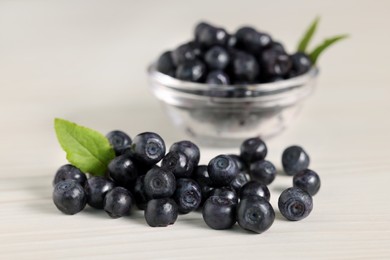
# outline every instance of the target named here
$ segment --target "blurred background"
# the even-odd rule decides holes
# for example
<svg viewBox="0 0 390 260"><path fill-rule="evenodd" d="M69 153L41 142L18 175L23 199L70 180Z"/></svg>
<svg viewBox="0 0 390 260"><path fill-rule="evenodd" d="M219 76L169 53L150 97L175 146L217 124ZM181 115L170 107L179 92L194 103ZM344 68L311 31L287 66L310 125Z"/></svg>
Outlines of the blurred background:
<svg viewBox="0 0 390 260"><path fill-rule="evenodd" d="M385 101L389 95L388 84L390 77L388 71L390 37L385 26L390 24L388 13L390 1L315 1L311 0L281 1L117 1L86 1L64 0L50 1L38 0L14 1L0 0L0 78L1 94L0 127L2 132L11 132L16 136L3 139L0 153L10 155L16 149L20 155L24 151L37 149L43 153L50 153L56 141L52 127L54 117L62 117L91 127L103 132L116 128L128 131L132 136L144 130L157 131L170 142L182 138L181 133L175 130L148 89L146 67L165 50L171 49L193 37L193 29L197 22L204 20L224 27L231 32L243 25L252 25L261 31L268 32L291 52L295 50L298 40L314 17L322 16L318 32L314 39L315 44L322 41L324 37L347 32L351 37L328 50L319 60L321 72L316 93L308 102L298 122L280 137L294 136L293 140L310 142L310 137L300 135L298 124L312 129L313 142L320 137L314 135L318 128L327 127L329 135L320 138L331 139L333 134L342 134L347 124L339 119L349 117L362 117L361 123L345 130L345 138L353 138L353 129L363 128L368 131L376 124L371 124L382 116L370 113L370 106L383 106L383 110L390 108ZM351 101L368 108L357 114L351 109ZM6 156L7 164L12 165L16 159L12 156ZM324 99L328 100L320 105L313 105ZM321 115L321 121L317 120L316 114Z"/></svg>

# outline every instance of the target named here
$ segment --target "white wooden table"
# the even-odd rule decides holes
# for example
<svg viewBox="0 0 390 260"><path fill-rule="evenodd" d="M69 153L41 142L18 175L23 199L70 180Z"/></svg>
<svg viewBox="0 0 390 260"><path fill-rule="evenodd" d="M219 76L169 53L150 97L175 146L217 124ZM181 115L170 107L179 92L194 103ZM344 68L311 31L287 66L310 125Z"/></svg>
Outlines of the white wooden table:
<svg viewBox="0 0 390 260"><path fill-rule="evenodd" d="M390 163L390 93L389 54L390 38L388 33L390 1L241 1L231 4L226 1L198 1L191 3L180 1L3 1L0 5L0 126L1 133L0 154L0 259L58 259L62 258L125 259L261 259L280 258L299 259L390 259L390 205L389 201ZM238 227L228 231L217 231L207 228L198 212L180 217L176 224L167 228L151 228L146 225L141 212L135 212L132 217L112 220L103 212L97 212L87 207L83 212L74 216L66 216L57 211L51 200L51 180L56 169L66 161L53 133L53 117L62 117L96 129L104 133L117 128L125 130L133 136L142 131L156 131L166 139L168 145L184 137L172 127L147 87L145 68L161 51L189 38L191 29L198 20L205 19L224 25L230 30L244 24L250 24L270 32L292 50L303 29L319 13L323 18L317 39L337 33L351 33L351 38L335 47L320 59L321 73L317 90L309 100L296 123L279 137L268 141L270 159L280 168L280 157L284 147L291 144L301 144L311 155L313 168L322 176L322 189L314 199L314 210L308 218L300 222L287 222L278 215L272 228L262 235L247 234ZM274 208L281 190L291 185L291 178L279 176L270 187ZM227 152L237 152L239 148L221 150L202 147L202 162L206 163L214 155Z"/></svg>

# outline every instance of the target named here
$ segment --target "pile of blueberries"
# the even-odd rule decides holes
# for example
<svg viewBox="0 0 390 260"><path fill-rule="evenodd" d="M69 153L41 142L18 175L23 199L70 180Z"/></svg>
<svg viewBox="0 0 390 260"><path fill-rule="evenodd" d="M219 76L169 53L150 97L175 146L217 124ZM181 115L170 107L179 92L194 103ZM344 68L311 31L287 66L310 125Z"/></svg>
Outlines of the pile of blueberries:
<svg viewBox="0 0 390 260"><path fill-rule="evenodd" d="M121 131L112 131L107 136L117 156L109 163L107 175L103 177L92 176L89 178L75 166L67 164L58 169L54 179L53 201L59 210L66 214L73 215L83 210L86 204L97 209L104 209L110 217L115 218L129 215L135 205L144 212L146 222L153 227L167 226L175 223L179 214L186 214L192 211L201 211L205 222L210 227L218 230L231 228L236 222L244 229L259 233L266 231L274 223L275 213L270 202L270 192L267 186L274 181L276 174L276 167L265 159L267 152L267 145L258 137L245 140L240 147L240 155L218 155L206 165L199 165L200 153L198 146L188 140L174 143L167 154L164 141L158 134L150 132L141 133L132 140L127 134ZM309 215L313 207L312 196L316 194L320 187L320 178L315 172L308 169L310 158L300 146L290 146L283 152L282 161L285 174L293 176L293 187L286 189L279 197L278 206L281 214L289 220L301 220Z"/></svg>
<svg viewBox="0 0 390 260"><path fill-rule="evenodd" d="M272 39L270 35L266 33L258 31L251 27L243 27L239 29L233 34L229 34L225 29L213 26L203 21L196 26L193 40L183 44L171 51L164 52L159 58L156 63L156 69L160 72L178 79L186 81L205 83L215 85L226 85L230 84L239 85L273 82L295 77L303 74L309 71L312 66L311 60L305 53L299 52L290 55L286 51L282 44Z"/></svg>

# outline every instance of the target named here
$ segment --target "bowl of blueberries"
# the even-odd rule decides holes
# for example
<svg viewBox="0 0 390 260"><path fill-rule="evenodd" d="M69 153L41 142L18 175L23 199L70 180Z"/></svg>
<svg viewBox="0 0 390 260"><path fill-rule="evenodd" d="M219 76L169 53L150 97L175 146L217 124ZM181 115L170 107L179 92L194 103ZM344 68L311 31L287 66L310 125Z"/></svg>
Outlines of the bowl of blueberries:
<svg viewBox="0 0 390 260"><path fill-rule="evenodd" d="M301 108L305 100L314 90L319 71L315 63L320 53L335 42L346 37L343 35L327 39L311 52L306 51L307 46L313 35L318 23L317 18L310 26L302 38L295 53L288 53L280 42L276 41L268 34L247 26L240 28L233 34L229 34L225 29L203 22L196 25L194 32L194 39L164 53L147 68L151 91L162 104L174 125L181 129L198 142L208 145L233 146L251 136L260 136L265 139L277 135L292 122Z"/></svg>

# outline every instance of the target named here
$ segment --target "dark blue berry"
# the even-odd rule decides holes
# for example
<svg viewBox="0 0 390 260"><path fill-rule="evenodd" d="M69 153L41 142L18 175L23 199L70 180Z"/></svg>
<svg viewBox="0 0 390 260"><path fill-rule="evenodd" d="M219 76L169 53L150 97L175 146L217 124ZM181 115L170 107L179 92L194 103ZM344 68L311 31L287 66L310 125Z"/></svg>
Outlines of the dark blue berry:
<svg viewBox="0 0 390 260"><path fill-rule="evenodd" d="M214 46L205 53L204 59L209 69L214 70L221 70L225 69L229 62L230 58L228 52L222 47L218 46Z"/></svg>
<svg viewBox="0 0 390 260"><path fill-rule="evenodd" d="M188 157L182 152L178 152L172 151L174 152L170 152L163 158L162 163L162 168L166 169L170 171L174 174L176 178L186 178L191 177L192 173L194 169L194 165L192 161L188 159Z"/></svg>
<svg viewBox="0 0 390 260"><path fill-rule="evenodd" d="M71 215L75 214L83 210L86 205L87 197L81 185L76 181L70 179L66 179L68 180L61 181L56 184L54 188L53 195L53 201L56 207L62 212L66 214Z"/></svg>
<svg viewBox="0 0 390 260"><path fill-rule="evenodd" d="M191 179L186 178L182 178L177 180L176 190L173 196L173 198L177 204L179 213L186 214L197 209L200 204L202 199L201 194L201 189L197 182Z"/></svg>
<svg viewBox="0 0 390 260"><path fill-rule="evenodd" d="M203 206L202 213L203 218L206 224L213 229L219 230L228 229L232 227L236 222L236 203L229 199L217 196L210 196L206 201Z"/></svg>
<svg viewBox="0 0 390 260"><path fill-rule="evenodd" d="M296 53L290 56L292 63L291 75L294 76L296 76L304 74L309 71L312 65L312 63L310 59L306 54L299 52Z"/></svg>
<svg viewBox="0 0 390 260"><path fill-rule="evenodd" d="M239 29L236 33L237 42L236 46L244 50L251 52L255 54L260 52L261 51L265 48L269 47L272 43L272 39L271 38L268 34L264 33L257 32L256 30L250 27L244 27Z"/></svg>
<svg viewBox="0 0 390 260"><path fill-rule="evenodd" d="M186 43L179 46L174 50L173 50L171 54L173 63L174 65L178 66L182 64L187 62L194 61L201 54L200 49L195 43L191 42L187 43Z"/></svg>
<svg viewBox="0 0 390 260"><path fill-rule="evenodd" d="M282 157L282 163L284 170L287 175L294 175L308 168L308 167L310 163L310 159L307 153L304 151L302 147L298 146L290 146L284 150Z"/></svg>
<svg viewBox="0 0 390 260"><path fill-rule="evenodd" d="M241 144L240 151L240 157L249 165L254 162L259 160L263 160L266 157L267 153L267 147L263 140L262 140L258 137L254 137L256 138L251 138L246 140Z"/></svg>
<svg viewBox="0 0 390 260"><path fill-rule="evenodd" d="M160 161L164 157L166 149L164 141L158 134L151 132L146 132L139 134L135 137L131 146L131 150L132 156L135 160L142 164L147 165L153 165Z"/></svg>
<svg viewBox="0 0 390 260"><path fill-rule="evenodd" d="M162 54L157 61L156 66L157 70L160 72L170 76L175 76L176 67L173 61L172 57L172 53L171 51L167 51Z"/></svg>
<svg viewBox="0 0 390 260"><path fill-rule="evenodd" d="M232 202L237 204L238 202L238 197L236 191L232 188L228 186L225 187L217 188L212 191L210 195L210 197L215 196L225 198L231 200Z"/></svg>
<svg viewBox="0 0 390 260"><path fill-rule="evenodd" d="M248 168L245 162L239 155L233 154L229 154L229 155L236 163L238 167L241 172L243 171L247 171L248 169Z"/></svg>
<svg viewBox="0 0 390 260"><path fill-rule="evenodd" d="M146 193L148 197L152 199L163 198L167 198L172 196L176 188L176 182L175 177L172 173L161 168L156 166L149 170L145 176L144 183L144 188Z"/></svg>
<svg viewBox="0 0 390 260"><path fill-rule="evenodd" d="M121 131L117 130L116 130L109 132L106 136L114 150L116 154L116 155L120 155L124 153L127 147L128 148L129 148L132 142L131 138L125 133Z"/></svg>
<svg viewBox="0 0 390 260"><path fill-rule="evenodd" d="M280 53L286 54L287 52L285 50L284 46L279 42L272 42L271 46L269 47L272 49Z"/></svg>
<svg viewBox="0 0 390 260"><path fill-rule="evenodd" d="M82 186L84 185L87 179L86 175L79 169L71 164L61 166L56 173L53 181L53 185L56 185L58 182L70 179L75 181L81 185Z"/></svg>
<svg viewBox="0 0 390 260"><path fill-rule="evenodd" d="M133 203L131 193L126 189L122 187L115 187L115 188L108 192L105 197L104 202L104 209L110 217L115 218L117 218L130 215L131 208Z"/></svg>
<svg viewBox="0 0 390 260"><path fill-rule="evenodd" d="M195 29L195 37L197 42L204 48L209 48L216 45L223 46L225 46L229 38L229 36L227 32L222 28L217 28L206 23L199 23Z"/></svg>
<svg viewBox="0 0 390 260"><path fill-rule="evenodd" d="M179 65L176 70L176 78L180 79L181 80L195 82L199 82L203 81L206 75L206 67L204 63L202 61L198 60L193 60L191 61L187 61Z"/></svg>
<svg viewBox="0 0 390 260"><path fill-rule="evenodd" d="M114 188L115 186L113 182L104 177L92 177L86 182L85 187L85 191L87 195L87 203L92 207L99 209L103 209L104 207L104 198L107 193L108 192Z"/></svg>
<svg viewBox="0 0 390 260"><path fill-rule="evenodd" d="M144 210L146 207L148 200L149 200L147 195L145 191L144 183L145 175L142 175L137 178L133 187L132 188L132 193L134 197L136 205L140 210Z"/></svg>
<svg viewBox="0 0 390 260"><path fill-rule="evenodd" d="M228 85L230 84L230 80L227 74L222 71L213 71L208 74L206 79L206 83L212 85Z"/></svg>
<svg viewBox="0 0 390 260"><path fill-rule="evenodd" d="M205 165L200 165L195 168L193 175L194 180L195 179L199 185L201 189L202 197L202 202L201 204L205 202L210 195L214 188L208 172L207 170L207 166Z"/></svg>
<svg viewBox="0 0 390 260"><path fill-rule="evenodd" d="M274 165L270 162L265 160L261 160L259 161L253 162L250 166L250 174L252 179L267 185L271 184L274 180L276 175L276 169Z"/></svg>
<svg viewBox="0 0 390 260"><path fill-rule="evenodd" d="M252 231L260 234L270 228L274 221L275 217L275 213L273 208L269 202L265 199L261 197L255 196L250 196L242 199L238 205L237 214L237 220L239 225L244 229Z"/></svg>
<svg viewBox="0 0 390 260"><path fill-rule="evenodd" d="M238 167L234 160L230 156L226 155L218 155L209 162L208 167L208 171L210 178L215 186L219 186L220 187L229 185L232 180L236 177L239 172L239 168Z"/></svg>
<svg viewBox="0 0 390 260"><path fill-rule="evenodd" d="M137 170L135 165L128 154L124 154L115 158L109 163L108 168L108 172L111 179L118 185L127 188L131 187L131 184L134 182L138 175L138 170Z"/></svg>
<svg viewBox="0 0 390 260"><path fill-rule="evenodd" d="M302 171L293 176L293 186L301 189L313 196L319 191L321 184L320 178L318 174L312 170L306 169Z"/></svg>
<svg viewBox="0 0 390 260"><path fill-rule="evenodd" d="M260 62L263 74L264 74L269 77L282 76L284 76L288 74L292 66L292 63L290 58L287 54L283 53L271 48L263 51L260 56Z"/></svg>
<svg viewBox="0 0 390 260"><path fill-rule="evenodd" d="M183 153L187 156L189 160L193 162L195 168L198 164L200 159L200 151L198 146L192 142L187 140L183 140L175 143L171 146L169 151L171 152L173 151L177 152L181 152Z"/></svg>
<svg viewBox="0 0 390 260"><path fill-rule="evenodd" d="M240 199L251 196L256 196L261 197L267 200L268 202L270 199L270 192L267 186L257 181L249 181L241 188L240 193Z"/></svg>
<svg viewBox="0 0 390 260"><path fill-rule="evenodd" d="M161 199L153 199L148 202L144 213L145 219L149 226L154 227L165 227L174 224L177 219L178 215L178 208L176 204L173 199L167 198L163 198Z"/></svg>
<svg viewBox="0 0 390 260"><path fill-rule="evenodd" d="M248 53L241 51L237 51L233 53L231 65L232 76L234 77L235 81L239 80L240 81L245 81L250 83L255 81L255 80L258 76L260 71L259 69L259 65L255 58L255 57Z"/></svg>
<svg viewBox="0 0 390 260"><path fill-rule="evenodd" d="M235 193L239 193L240 189L249 181L246 174L244 172L240 172L230 183L230 186L237 192Z"/></svg>
<svg viewBox="0 0 390 260"><path fill-rule="evenodd" d="M313 201L311 195L299 188L293 187L285 190L280 196L278 201L278 205L280 212L283 216L289 220L295 221L300 220L305 218L309 215L313 208Z"/></svg>

